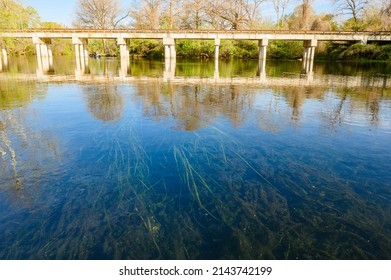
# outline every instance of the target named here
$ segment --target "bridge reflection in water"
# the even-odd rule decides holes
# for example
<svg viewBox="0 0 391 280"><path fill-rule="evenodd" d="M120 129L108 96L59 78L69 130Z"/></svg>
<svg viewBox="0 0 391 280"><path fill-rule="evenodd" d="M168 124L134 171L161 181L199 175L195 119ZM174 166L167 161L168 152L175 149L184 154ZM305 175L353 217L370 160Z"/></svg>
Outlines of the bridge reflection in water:
<svg viewBox="0 0 391 280"><path fill-rule="evenodd" d="M77 82L96 83L111 82L128 83L140 81L152 81L175 83L223 85L237 84L238 85L279 87L284 86L307 86L349 88L366 87L391 88L389 75L375 73L383 73L387 69L377 68L363 76L347 67L340 66L338 71L330 71L325 64L316 64L316 70L308 74L303 74L299 61L270 63L267 70L265 60L243 61L205 61L198 63L173 59L165 59L161 61L131 60L126 57L120 58L100 58L84 57L80 63L66 57L55 57L44 63L42 59L36 62L35 58L22 58L10 57L7 61L7 68L3 67L0 79L7 79L11 76L16 79L31 81L62 83L63 82Z"/></svg>
<svg viewBox="0 0 391 280"><path fill-rule="evenodd" d="M384 88L391 88L391 83L389 75L371 75L373 76L357 75L353 76L347 75L318 75L313 72L306 74L299 72L294 73L290 72L277 76L268 76L266 73L265 61L259 59L255 75L251 77L229 76L221 76L219 70L219 64L216 59L214 66L213 76L202 77L195 75L186 76L177 72L177 63L176 59L165 59L162 71L152 76L147 74L139 76L132 75L132 69L128 59L119 63L117 70L111 72L107 70L109 62L103 62L103 73L96 73L97 70L90 70L89 60L87 58L83 64L75 63L74 75L53 74L51 71L43 71L39 66L35 75L30 75L22 74L23 79L29 79L50 82L75 81L80 82L94 83L107 82L107 81L124 83L128 82L152 80L156 81L173 83L225 85L234 84L238 85L259 86L305 86L328 87L351 88L365 87Z"/></svg>

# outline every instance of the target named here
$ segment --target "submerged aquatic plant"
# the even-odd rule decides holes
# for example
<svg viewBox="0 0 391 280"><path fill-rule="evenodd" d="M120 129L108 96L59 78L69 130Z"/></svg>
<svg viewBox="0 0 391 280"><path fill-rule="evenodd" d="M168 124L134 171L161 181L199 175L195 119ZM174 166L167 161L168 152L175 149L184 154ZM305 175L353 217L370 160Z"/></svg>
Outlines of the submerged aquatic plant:
<svg viewBox="0 0 391 280"><path fill-rule="evenodd" d="M77 125L60 113L49 128L58 133L59 145L63 150L55 163L45 158L40 161L43 166L48 162L54 167L42 176L39 186L34 186L27 174L20 173L32 195L29 205L13 208L5 203L1 205L1 229L0 258L5 259L294 259L366 259L389 258L391 250L390 217L390 189L386 187L388 174L372 167L370 160L376 157L380 166L389 166L387 159L369 154L362 156L355 153L362 145L350 143L349 148L339 134L318 135L318 131L306 123L306 94L300 93L299 101L284 88L278 91L252 89L247 91L241 86L164 85L145 83L141 85L114 87L107 90L121 96L121 113L116 121L106 122L92 119L88 112L76 117L81 119ZM341 102L328 102L320 115L319 127L328 119L331 123L338 104L346 106L342 96L332 96ZM21 155L18 145L14 150L19 162L26 162L27 155ZM0 135L8 130L8 124L1 118ZM0 147L9 158L7 142ZM270 129L261 129L268 123L276 126ZM2 188L0 195L7 197L7 189ZM385 149L371 148L371 152L381 152ZM130 94L131 105L124 102ZM261 118L269 113L268 120ZM345 125L342 117L339 125Z"/></svg>

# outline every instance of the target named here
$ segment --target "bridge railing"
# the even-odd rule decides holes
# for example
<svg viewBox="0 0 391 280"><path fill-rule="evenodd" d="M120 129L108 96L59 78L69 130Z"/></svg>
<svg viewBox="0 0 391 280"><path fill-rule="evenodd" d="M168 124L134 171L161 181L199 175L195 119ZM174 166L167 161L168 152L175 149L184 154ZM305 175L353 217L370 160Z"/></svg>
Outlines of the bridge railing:
<svg viewBox="0 0 391 280"><path fill-rule="evenodd" d="M391 35L391 31L362 31L358 32L350 31L326 31L304 30L198 30L192 29L190 30L182 29L110 29L82 28L31 28L27 29L0 29L0 33L93 33L95 32L104 33L171 33L200 34L207 34L211 33L216 34L298 34L321 35L366 35L387 36Z"/></svg>

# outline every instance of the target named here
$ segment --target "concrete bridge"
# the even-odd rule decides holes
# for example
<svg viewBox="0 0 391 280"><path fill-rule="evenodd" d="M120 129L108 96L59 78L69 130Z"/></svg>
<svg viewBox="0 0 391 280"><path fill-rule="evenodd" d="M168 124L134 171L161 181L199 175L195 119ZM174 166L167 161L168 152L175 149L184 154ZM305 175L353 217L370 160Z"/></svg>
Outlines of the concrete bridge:
<svg viewBox="0 0 391 280"><path fill-rule="evenodd" d="M87 50L88 40L95 39L115 39L120 48L121 67L124 73L129 66L129 53L128 49L129 41L133 39L161 39L164 46L164 56L169 68L171 63L167 61L176 59L176 40L196 39L203 40L213 40L215 47L215 65L218 70L218 65L219 49L221 40L257 40L259 45L260 76L265 72L267 48L269 41L275 40L286 41L302 41L304 46L303 57L303 73L312 73L315 54L315 50L319 42L326 41L363 42L361 43L376 42L391 42L391 32L334 32L328 31L324 32L316 31L265 31L261 30L239 31L192 30L145 30L123 29L104 30L84 29L28 29L26 30L6 30L0 31L0 38L31 38L35 46L38 63L38 67L44 72L51 68L53 58L51 48L52 39L70 39L73 43L76 60L76 64L82 71L88 63L88 54ZM7 51L2 45L1 54L0 72L3 67L7 67Z"/></svg>

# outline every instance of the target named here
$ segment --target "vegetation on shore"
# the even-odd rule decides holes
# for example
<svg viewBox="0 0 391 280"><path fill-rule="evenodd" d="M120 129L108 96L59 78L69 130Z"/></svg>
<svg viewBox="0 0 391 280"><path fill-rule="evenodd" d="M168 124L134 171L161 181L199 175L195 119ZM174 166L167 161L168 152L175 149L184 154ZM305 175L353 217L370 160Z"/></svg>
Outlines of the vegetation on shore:
<svg viewBox="0 0 391 280"><path fill-rule="evenodd" d="M391 61L391 45L386 45L366 44L358 43L349 45L345 44L323 43L318 46L316 58L324 60L368 61ZM222 40L219 51L220 58L225 59L233 58L246 59L258 59L259 54L259 50L257 41L241 40ZM205 59L214 58L215 45L212 40L178 40L176 47L177 57L184 58L201 58ZM302 58L303 50L303 43L290 41L270 41L267 51L267 55L269 59L278 59L293 60ZM158 40L133 40L130 44L129 49L131 57L156 58L162 58L164 51L163 43Z"/></svg>
<svg viewBox="0 0 391 280"><path fill-rule="evenodd" d="M259 55L258 41L254 40L222 40L219 50L219 57L225 59L233 58L250 59L257 59ZM215 48L213 40L178 40L176 43L176 49L177 57L186 58L204 58L202 59L214 58L215 52ZM302 57L303 50L303 46L301 42L293 42L271 41L268 48L268 57L274 59L297 59ZM161 58L164 52L164 48L162 44L159 40L132 40L129 47L130 55L133 57L156 58Z"/></svg>

